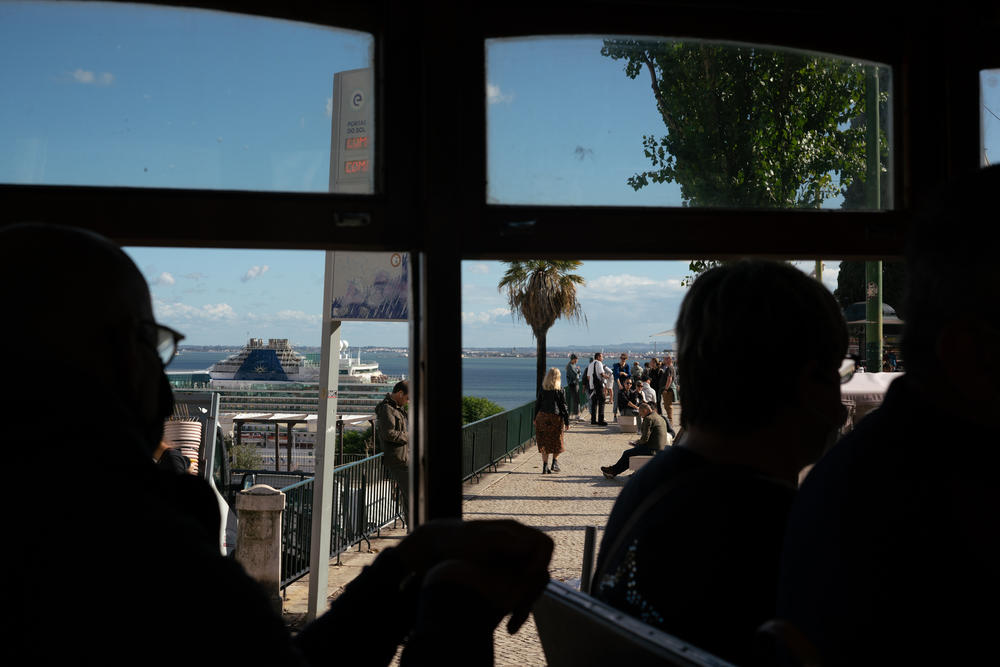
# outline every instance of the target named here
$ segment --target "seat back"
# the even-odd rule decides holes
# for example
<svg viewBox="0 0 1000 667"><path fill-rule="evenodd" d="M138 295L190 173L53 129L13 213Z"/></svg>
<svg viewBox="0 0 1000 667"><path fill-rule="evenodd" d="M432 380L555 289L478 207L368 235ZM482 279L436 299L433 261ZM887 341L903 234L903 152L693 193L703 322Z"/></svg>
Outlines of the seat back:
<svg viewBox="0 0 1000 667"><path fill-rule="evenodd" d="M551 667L575 667L586 664L620 664L636 667L672 665L694 667L729 667L731 664L658 629L649 626L634 618L560 582L551 581L534 607L533 614L547 663Z"/></svg>

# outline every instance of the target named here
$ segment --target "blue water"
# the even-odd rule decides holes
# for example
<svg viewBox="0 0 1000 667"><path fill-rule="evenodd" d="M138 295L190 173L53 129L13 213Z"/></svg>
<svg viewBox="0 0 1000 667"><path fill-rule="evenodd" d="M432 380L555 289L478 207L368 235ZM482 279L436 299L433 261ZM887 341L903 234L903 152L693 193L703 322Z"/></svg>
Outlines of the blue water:
<svg viewBox="0 0 1000 667"><path fill-rule="evenodd" d="M472 358L462 359L462 381L463 395L484 397L507 409L519 406L534 399L536 358L523 357L519 358ZM177 372L190 372L208 369L215 362L227 357L231 353L213 352L185 351L170 364L167 370ZM391 354L362 354L362 362L377 361L383 373L392 376L409 375L409 359ZM566 365L563 360L558 366L561 370ZM552 366L559 360L550 360Z"/></svg>

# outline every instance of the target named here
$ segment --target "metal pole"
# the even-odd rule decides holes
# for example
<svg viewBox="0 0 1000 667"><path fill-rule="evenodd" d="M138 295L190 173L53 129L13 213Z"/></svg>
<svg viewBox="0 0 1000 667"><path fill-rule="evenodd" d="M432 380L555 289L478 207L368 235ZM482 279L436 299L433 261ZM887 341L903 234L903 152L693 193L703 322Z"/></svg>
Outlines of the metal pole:
<svg viewBox="0 0 1000 667"><path fill-rule="evenodd" d="M866 138L867 168L866 189L868 210L879 210L881 206L880 183L881 179L879 117L879 93L878 66L870 66L867 76L866 97ZM869 372L881 371L883 338L882 313L882 262L866 262L866 365Z"/></svg>
<svg viewBox="0 0 1000 667"><path fill-rule="evenodd" d="M581 584L580 589L582 593L590 594L591 590L591 580L593 576L594 563L593 562L594 550L596 539L596 527L588 525L585 529L585 535L583 559L581 575Z"/></svg>
<svg viewBox="0 0 1000 667"><path fill-rule="evenodd" d="M323 322L319 408L315 452L315 470L310 558L309 592L307 618L312 621L326 610L331 535L334 476L332 463L335 456L335 434L339 372L340 321L330 320L329 305L332 301L332 289L334 265L334 253L326 252L324 299L322 304Z"/></svg>

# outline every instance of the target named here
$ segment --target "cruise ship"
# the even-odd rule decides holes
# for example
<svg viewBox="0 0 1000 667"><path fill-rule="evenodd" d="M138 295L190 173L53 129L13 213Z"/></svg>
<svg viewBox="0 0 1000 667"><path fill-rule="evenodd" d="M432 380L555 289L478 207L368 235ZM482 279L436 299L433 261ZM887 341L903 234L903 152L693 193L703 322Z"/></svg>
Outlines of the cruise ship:
<svg viewBox="0 0 1000 667"><path fill-rule="evenodd" d="M230 416L240 413L298 413L317 414L319 406L319 383L320 369L318 355L304 355L295 351L286 339L269 339L251 338L242 350L213 365L206 374L169 374L176 391L206 388L220 392L220 414ZM377 362L361 360L360 349L353 358L349 353L349 343L342 340L339 355L338 401L337 416L372 414L377 405L401 378L387 376L382 373Z"/></svg>

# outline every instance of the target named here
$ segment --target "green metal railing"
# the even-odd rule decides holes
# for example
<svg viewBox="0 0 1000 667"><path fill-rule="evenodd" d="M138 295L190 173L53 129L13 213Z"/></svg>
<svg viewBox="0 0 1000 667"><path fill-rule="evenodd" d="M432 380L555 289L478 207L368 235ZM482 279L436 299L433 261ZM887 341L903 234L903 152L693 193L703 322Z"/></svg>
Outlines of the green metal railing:
<svg viewBox="0 0 1000 667"><path fill-rule="evenodd" d="M376 534L384 527L401 518L398 488L387 471L380 454L334 468L331 540L330 556L340 560L340 554ZM462 459L463 481L478 476L484 471L524 450L534 437L534 401L464 426L462 433ZM297 475L287 474L282 479L296 482L280 489L287 498L282 523L282 552L280 585L283 589L309 572L313 505L314 478L296 481ZM254 481L278 482L278 478L255 476Z"/></svg>
<svg viewBox="0 0 1000 667"><path fill-rule="evenodd" d="M381 529L400 518L398 490L382 460L383 454L379 454L335 468L333 472L333 492L330 557L336 556L338 564L343 552L379 533ZM312 525L314 477L281 489L286 494L286 505L282 521L282 551L280 587L284 588L309 572Z"/></svg>
<svg viewBox="0 0 1000 667"><path fill-rule="evenodd" d="M491 468L495 470L498 463L505 459L512 459L514 452L522 452L534 436L534 401L521 406L466 425L462 428L462 467L463 481L479 476L483 472Z"/></svg>

